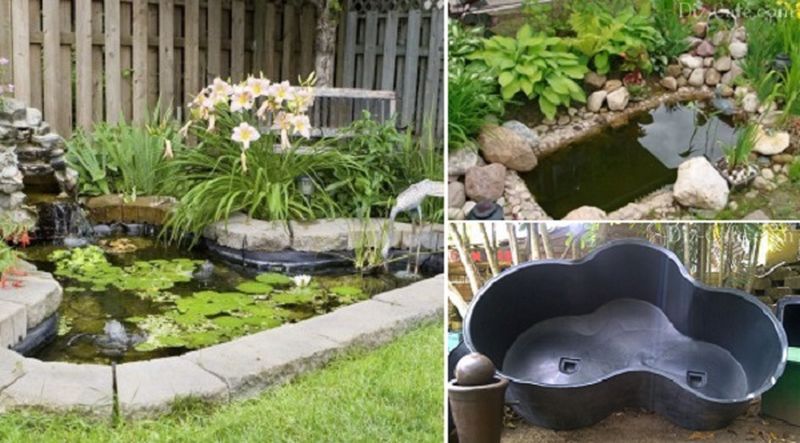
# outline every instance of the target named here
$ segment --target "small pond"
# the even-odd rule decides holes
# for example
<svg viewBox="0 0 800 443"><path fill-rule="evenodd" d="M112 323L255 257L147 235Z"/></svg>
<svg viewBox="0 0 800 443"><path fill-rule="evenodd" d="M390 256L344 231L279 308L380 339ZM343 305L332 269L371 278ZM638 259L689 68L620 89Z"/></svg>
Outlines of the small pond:
<svg viewBox="0 0 800 443"><path fill-rule="evenodd" d="M692 103L687 105L663 105L649 112L632 117L628 124L618 128L608 128L597 134L575 143L542 159L533 171L522 175L537 202L550 216L560 219L576 208L587 205L600 208L607 212L615 210L664 186L676 182L678 165L688 158L702 155L715 162L723 156L723 147L735 143L735 128L732 118L715 115L709 105Z"/></svg>
<svg viewBox="0 0 800 443"><path fill-rule="evenodd" d="M389 274L376 276L340 275L313 276L307 283L297 276L274 273L256 273L212 259L204 251L189 251L160 244L153 239L138 237L113 237L100 240L97 244L71 249L59 246L41 245L25 249L25 256L41 270L53 273L64 288L64 300L58 311L60 317L58 337L35 355L42 360L101 363L134 361L175 355L331 311L340 306L357 302L406 283ZM126 343L120 344L120 325L125 329Z"/></svg>

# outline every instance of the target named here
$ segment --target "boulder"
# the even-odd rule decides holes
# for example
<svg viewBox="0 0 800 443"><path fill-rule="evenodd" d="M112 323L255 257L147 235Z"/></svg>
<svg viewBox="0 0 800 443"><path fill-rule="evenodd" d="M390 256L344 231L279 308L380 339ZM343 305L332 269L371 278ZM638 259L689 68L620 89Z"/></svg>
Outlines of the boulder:
<svg viewBox="0 0 800 443"><path fill-rule="evenodd" d="M701 57L697 57L690 54L684 54L679 57L679 61L683 67L691 69L696 69L702 67L703 63L703 59Z"/></svg>
<svg viewBox="0 0 800 443"><path fill-rule="evenodd" d="M696 55L702 57L710 57L714 55L715 51L715 47L711 43L707 41L703 41L695 50Z"/></svg>
<svg viewBox="0 0 800 443"><path fill-rule="evenodd" d="M660 83L662 87L663 87L668 90L672 91L676 91L678 88L678 84L677 79L671 76L667 77L663 78Z"/></svg>
<svg viewBox="0 0 800 443"><path fill-rule="evenodd" d="M478 202L484 200L497 201L503 194L505 186L506 167L499 163L494 163L486 166L476 166L467 171L465 181L465 191L467 196L472 200Z"/></svg>
<svg viewBox="0 0 800 443"><path fill-rule="evenodd" d="M587 104L587 109L591 112L598 112L602 107L609 93L604 90L598 90L593 93L588 97Z"/></svg>
<svg viewBox="0 0 800 443"><path fill-rule="evenodd" d="M790 134L787 132L773 132L765 131L763 127L759 127L758 133L753 151L763 155L770 156L780 154L788 148L790 144Z"/></svg>
<svg viewBox="0 0 800 443"><path fill-rule="evenodd" d="M692 34L696 37L701 39L705 37L708 29L708 25L707 22L696 22L692 27Z"/></svg>
<svg viewBox="0 0 800 443"><path fill-rule="evenodd" d="M737 62L732 62L730 70L723 75L722 79L722 83L726 85L732 85L734 81L742 74L742 70Z"/></svg>
<svg viewBox="0 0 800 443"><path fill-rule="evenodd" d="M699 87L705 84L705 74L706 70L703 68L698 68L693 71L688 80L688 84L695 87Z"/></svg>
<svg viewBox="0 0 800 443"><path fill-rule="evenodd" d="M609 110L614 111L620 111L624 110L628 103L630 99L630 95L626 87L622 87L608 94L607 99Z"/></svg>
<svg viewBox="0 0 800 443"><path fill-rule="evenodd" d="M729 46L729 50L731 57L738 60L743 58L747 56L748 51L748 47L746 43L739 41L733 41Z"/></svg>
<svg viewBox="0 0 800 443"><path fill-rule="evenodd" d="M728 183L705 157L694 157L684 162L679 166L677 180L674 186L673 193L676 200L683 206L702 209L721 210L725 208L727 204L729 193Z"/></svg>
<svg viewBox="0 0 800 443"><path fill-rule="evenodd" d="M676 78L681 76L682 74L682 68L680 65L676 64L672 64L667 66L666 71L667 76Z"/></svg>
<svg viewBox="0 0 800 443"><path fill-rule="evenodd" d="M464 148L449 152L448 161L448 174L454 176L460 176L465 175L468 170L478 165L480 161L479 155L473 147L464 147Z"/></svg>
<svg viewBox="0 0 800 443"><path fill-rule="evenodd" d="M603 88L607 80L607 77L591 71L584 76L584 83L588 86L593 90L597 90Z"/></svg>
<svg viewBox="0 0 800 443"><path fill-rule="evenodd" d="M562 220L579 221L594 221L603 220L607 219L607 213L601 209L596 207L588 206L582 206L568 213Z"/></svg>
<svg viewBox="0 0 800 443"><path fill-rule="evenodd" d="M502 124L502 128L503 127L512 131L522 138L528 142L531 148L535 148L539 143L539 137L536 132L524 124L518 121L514 120L510 120Z"/></svg>
<svg viewBox="0 0 800 443"><path fill-rule="evenodd" d="M731 57L727 56L723 56L715 61L713 67L718 71L722 73L725 72L730 71L732 67L732 61Z"/></svg>
<svg viewBox="0 0 800 443"><path fill-rule="evenodd" d="M711 41L714 46L719 46L730 41L730 36L728 31L721 30L715 33L712 37Z"/></svg>
<svg viewBox="0 0 800 443"><path fill-rule="evenodd" d="M462 208L466 200L465 189L464 185L460 182L455 181L448 184L448 207L453 208Z"/></svg>
<svg viewBox="0 0 800 443"><path fill-rule="evenodd" d="M711 68L706 71L705 76L705 84L709 86L715 86L719 84L721 79L721 75L718 71L713 68Z"/></svg>
<svg viewBox="0 0 800 443"><path fill-rule="evenodd" d="M620 80L614 79L610 80L608 80L605 84L604 89L605 91L610 93L622 88L623 84Z"/></svg>
<svg viewBox="0 0 800 443"><path fill-rule="evenodd" d="M538 161L529 142L518 135L513 131L504 127L493 125L486 125L481 131L478 140L481 152L487 161L493 163L499 163L510 169L523 172L532 170L537 165Z"/></svg>

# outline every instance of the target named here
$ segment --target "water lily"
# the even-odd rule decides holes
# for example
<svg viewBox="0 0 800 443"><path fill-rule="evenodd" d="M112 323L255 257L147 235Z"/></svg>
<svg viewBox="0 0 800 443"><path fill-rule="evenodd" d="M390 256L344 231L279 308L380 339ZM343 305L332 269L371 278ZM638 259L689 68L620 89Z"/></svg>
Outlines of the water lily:
<svg viewBox="0 0 800 443"><path fill-rule="evenodd" d="M245 122L243 122L233 129L233 133L231 139L242 144L245 151L249 148L251 143L259 139L260 138L260 134L255 127L252 126Z"/></svg>
<svg viewBox="0 0 800 443"><path fill-rule="evenodd" d="M302 288L309 286L310 283L312 278L310 275L296 275L298 276L293 276L292 279L294 283L297 287Z"/></svg>

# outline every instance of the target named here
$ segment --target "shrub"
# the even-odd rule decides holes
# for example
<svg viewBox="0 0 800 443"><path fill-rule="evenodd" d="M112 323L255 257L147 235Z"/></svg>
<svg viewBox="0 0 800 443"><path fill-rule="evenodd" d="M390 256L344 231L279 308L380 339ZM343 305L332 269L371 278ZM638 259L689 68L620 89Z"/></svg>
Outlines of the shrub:
<svg viewBox="0 0 800 443"><path fill-rule="evenodd" d="M129 196L170 193L165 184L170 166L165 151L180 152L183 146L175 125L171 119L160 116L157 109L144 127L134 126L124 122L116 124L98 123L91 133L79 130L67 141L68 151L66 157L68 164L79 173L80 193L84 195L101 195L119 193Z"/></svg>
<svg viewBox="0 0 800 443"><path fill-rule="evenodd" d="M662 38L658 43L653 46L651 56L656 71L663 72L663 69L673 60L687 51L689 47L686 39L692 34L689 25L683 21L681 14L682 8L679 0L653 0L653 24L657 31L661 34Z"/></svg>
<svg viewBox="0 0 800 443"><path fill-rule="evenodd" d="M531 99L537 98L541 110L549 119L554 117L558 106L569 106L572 101L585 102L586 98L583 90L574 79L582 79L588 70L586 66L582 64L577 56L569 52L567 46L562 39L541 35L534 35L530 25L524 25L517 33L516 38L495 36L485 41L482 50L473 53L467 58L484 63L497 77L503 99L508 101L521 92Z"/></svg>
<svg viewBox="0 0 800 443"><path fill-rule="evenodd" d="M615 60L621 60L621 69L626 72L638 69L651 73L653 67L649 55L649 51L663 45L663 38L653 26L649 11L649 6L637 12L631 5L614 14L608 7L592 3L570 15L570 23L577 36L571 40L572 46L591 61L596 71L601 74L607 74Z"/></svg>
<svg viewBox="0 0 800 443"><path fill-rule="evenodd" d="M503 115L505 108L504 102L498 91L497 81L486 72L469 72L465 67L451 64L448 73L448 132L449 136L448 145L450 152L462 148L479 133L480 129L494 116L499 117Z"/></svg>

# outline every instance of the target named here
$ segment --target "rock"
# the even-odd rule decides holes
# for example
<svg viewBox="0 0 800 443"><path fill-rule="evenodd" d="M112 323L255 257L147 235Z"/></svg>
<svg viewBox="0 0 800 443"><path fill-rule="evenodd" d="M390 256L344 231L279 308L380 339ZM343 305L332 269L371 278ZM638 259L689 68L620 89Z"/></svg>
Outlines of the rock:
<svg viewBox="0 0 800 443"><path fill-rule="evenodd" d="M732 59L728 56L723 56L716 60L713 65L716 70L720 72L726 72L730 70L732 66Z"/></svg>
<svg viewBox="0 0 800 443"><path fill-rule="evenodd" d="M730 36L728 32L723 30L717 32L712 36L711 43L715 46L719 46L730 41Z"/></svg>
<svg viewBox="0 0 800 443"><path fill-rule="evenodd" d="M762 176L760 175L753 180L752 185L754 188L760 190L765 191L769 189L769 185L770 185L769 181Z"/></svg>
<svg viewBox="0 0 800 443"><path fill-rule="evenodd" d="M660 83L662 87L663 87L668 90L672 91L676 91L678 87L678 83L676 79L672 76L668 76L668 77L663 78Z"/></svg>
<svg viewBox="0 0 800 443"><path fill-rule="evenodd" d="M746 42L747 40L747 36L745 27L742 26L735 29L733 33L732 39L736 41L742 42Z"/></svg>
<svg viewBox="0 0 800 443"><path fill-rule="evenodd" d="M598 112L602 107L608 95L608 92L604 90L598 90L593 93L588 97L587 104L587 109L592 112Z"/></svg>
<svg viewBox="0 0 800 443"><path fill-rule="evenodd" d="M448 208L447 215L448 213L448 218L451 220L464 220L466 217L464 212L463 209L459 208Z"/></svg>
<svg viewBox="0 0 800 443"><path fill-rule="evenodd" d="M721 77L720 73L716 69L711 68L706 71L705 77L705 81L706 85L711 86L715 86L720 83Z"/></svg>
<svg viewBox="0 0 800 443"><path fill-rule="evenodd" d="M546 125L539 125L534 128L534 132L538 135L544 134L548 132L549 131L549 127Z"/></svg>
<svg viewBox="0 0 800 443"><path fill-rule="evenodd" d="M761 175L764 179L768 180L772 180L775 176L773 170L772 170L768 168L765 168L761 170Z"/></svg>
<svg viewBox="0 0 800 443"><path fill-rule="evenodd" d="M448 174L459 176L465 175L468 170L478 165L479 161L479 156L476 149L470 149L470 147L464 147L464 148L449 152L448 163Z"/></svg>
<svg viewBox="0 0 800 443"><path fill-rule="evenodd" d="M759 102L757 94L750 92L745 95L742 101L742 106L743 110L749 113L753 113L757 112L759 106Z"/></svg>
<svg viewBox="0 0 800 443"><path fill-rule="evenodd" d="M743 58L747 56L748 51L748 47L746 43L738 41L733 41L729 46L729 50L731 57L738 60Z"/></svg>
<svg viewBox="0 0 800 443"><path fill-rule="evenodd" d="M538 162L532 148L527 140L521 137L515 132L507 128L494 125L485 125L478 138L481 153L488 162L499 163L510 169L524 172L532 170L536 166Z"/></svg>
<svg viewBox="0 0 800 443"><path fill-rule="evenodd" d="M735 79L739 77L743 73L737 62L733 62L730 71L726 72L722 78L722 83L728 85L732 85Z"/></svg>
<svg viewBox="0 0 800 443"><path fill-rule="evenodd" d="M570 121L570 117L566 115L563 115L559 117L557 122L559 126L564 126L569 124L571 120Z"/></svg>
<svg viewBox="0 0 800 443"><path fill-rule="evenodd" d="M608 78L604 75L601 75L595 72L591 71L584 76L584 83L588 86L593 90L597 90L603 88Z"/></svg>
<svg viewBox="0 0 800 443"><path fill-rule="evenodd" d="M630 95L626 87L622 87L608 94L607 98L608 106L609 110L614 111L619 111L624 110L628 103L630 99Z"/></svg>
<svg viewBox="0 0 800 443"><path fill-rule="evenodd" d="M703 67L706 68L710 68L713 66L714 62L714 58L712 57L706 57L705 59L704 57Z"/></svg>
<svg viewBox="0 0 800 443"><path fill-rule="evenodd" d="M729 98L733 96L734 94L734 89L729 86L723 84L720 88L720 95L725 98Z"/></svg>
<svg viewBox="0 0 800 443"><path fill-rule="evenodd" d="M488 200L495 201L502 197L505 187L506 167L499 163L494 163L487 166L480 166L471 168L466 174L465 185L465 190L466 194L471 200L478 201Z"/></svg>
<svg viewBox="0 0 800 443"><path fill-rule="evenodd" d="M706 70L703 68L696 68L692 73L688 80L688 84L695 87L701 87L705 82L705 74Z"/></svg>
<svg viewBox="0 0 800 443"><path fill-rule="evenodd" d="M708 29L708 25L707 22L696 22L692 27L692 33L695 37L700 38L705 38Z"/></svg>
<svg viewBox="0 0 800 443"><path fill-rule="evenodd" d="M29 127L34 127L39 126L42 122L42 112L35 108L27 108L26 113L26 122Z"/></svg>
<svg viewBox="0 0 800 443"><path fill-rule="evenodd" d="M789 178L785 175L781 174L776 177L776 180L775 180L778 185L781 185L789 181Z"/></svg>
<svg viewBox="0 0 800 443"><path fill-rule="evenodd" d="M694 208L718 210L724 209L727 204L729 193L728 185L726 181L705 157L695 157L684 162L679 166L677 180L674 186L673 193L676 200L684 206Z"/></svg>
<svg viewBox="0 0 800 443"><path fill-rule="evenodd" d="M711 43L707 41L703 41L695 50L695 55L702 57L710 57L714 55L715 51L715 47Z"/></svg>
<svg viewBox="0 0 800 443"><path fill-rule="evenodd" d="M745 195L746 198L751 199L756 198L758 195L759 194L757 190L754 190L747 192Z"/></svg>
<svg viewBox="0 0 800 443"><path fill-rule="evenodd" d="M681 87L685 87L688 83L688 79L682 76L677 78L677 83L679 90Z"/></svg>
<svg viewBox="0 0 800 443"><path fill-rule="evenodd" d="M692 51L698 47L703 41L703 39L692 36L687 36L684 41L687 46L689 51Z"/></svg>
<svg viewBox="0 0 800 443"><path fill-rule="evenodd" d="M616 79L612 79L607 81L603 89L607 92L610 93L622 88L623 85L621 81Z"/></svg>
<svg viewBox="0 0 800 443"><path fill-rule="evenodd" d="M760 154L769 156L779 154L788 148L790 144L790 134L787 132L775 132L771 134L762 127L759 127L758 135L756 137L756 142L753 151Z"/></svg>
<svg viewBox="0 0 800 443"><path fill-rule="evenodd" d="M794 156L790 154L780 154L772 156L772 161L775 163L784 165L793 163L794 157Z"/></svg>
<svg viewBox="0 0 800 443"><path fill-rule="evenodd" d="M349 235L351 224L356 225L357 222L352 222L348 219L320 219L312 221L291 221L289 227L292 234L292 241L291 248L298 251L322 252L339 251L348 249ZM361 225L357 223L358 229L354 228L353 230L362 233Z"/></svg>
<svg viewBox="0 0 800 443"><path fill-rule="evenodd" d="M598 208L590 206L583 206L568 213L562 220L567 220L576 221L583 220L590 221L605 220L607 217L607 213L604 211Z"/></svg>
<svg viewBox="0 0 800 443"><path fill-rule="evenodd" d="M464 205L462 209L462 211L465 215L465 219L470 212L477 204L475 201L467 201Z"/></svg>
<svg viewBox="0 0 800 443"><path fill-rule="evenodd" d="M539 136L530 128L524 124L518 121L514 120L510 120L502 124L502 128L503 127L512 131L522 138L528 142L531 148L535 148L539 143Z"/></svg>
<svg viewBox="0 0 800 443"><path fill-rule="evenodd" d="M448 206L451 208L461 208L466 201L466 197L464 185L460 182L451 182L448 186Z"/></svg>
<svg viewBox="0 0 800 443"><path fill-rule="evenodd" d="M676 78L681 76L682 74L682 68L680 65L676 64L672 64L667 66L666 71L667 76Z"/></svg>
<svg viewBox="0 0 800 443"><path fill-rule="evenodd" d="M734 211L738 209L738 203L737 203L734 201L730 201L728 205L729 209L733 210Z"/></svg>
<svg viewBox="0 0 800 443"><path fill-rule="evenodd" d="M762 210L757 210L753 212L749 213L742 219L746 220L757 221L766 221L771 220L769 216Z"/></svg>
<svg viewBox="0 0 800 443"><path fill-rule="evenodd" d="M690 54L684 54L679 57L679 61L683 67L694 70L695 69L702 67L703 61L702 57L697 57Z"/></svg>
<svg viewBox="0 0 800 443"><path fill-rule="evenodd" d="M291 235L286 223L279 221L263 221L250 218L244 214L238 213L233 215L226 221L218 222L208 226L204 232L204 236L216 241L218 244L238 250L242 249L264 251L279 251L287 249L291 246Z"/></svg>
<svg viewBox="0 0 800 443"><path fill-rule="evenodd" d="M683 78L688 79L692 73L693 71L693 69L689 68L685 68L684 70L683 68L682 76ZM702 68L702 65L701 66Z"/></svg>

